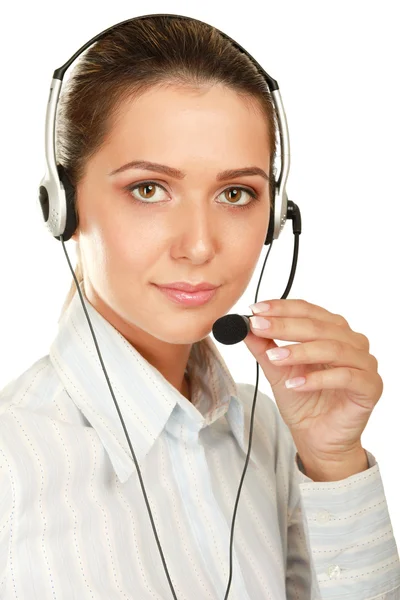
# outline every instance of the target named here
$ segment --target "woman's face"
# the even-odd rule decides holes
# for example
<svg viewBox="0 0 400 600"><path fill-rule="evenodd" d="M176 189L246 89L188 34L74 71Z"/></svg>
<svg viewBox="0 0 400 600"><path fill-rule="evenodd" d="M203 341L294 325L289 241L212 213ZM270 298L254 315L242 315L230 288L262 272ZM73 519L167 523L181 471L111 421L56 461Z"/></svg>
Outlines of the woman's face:
<svg viewBox="0 0 400 600"><path fill-rule="evenodd" d="M268 181L260 174L233 176L218 180L218 174L226 170L257 167L268 175L270 156L266 121L254 103L219 84L201 91L171 86L153 88L138 98L124 101L103 148L87 163L85 175L77 187L77 203L80 227L73 237L79 243L85 282L85 293L96 307L96 298L129 326L171 344L192 344L208 335L215 320L227 313L243 294L252 276L266 236L270 203ZM153 284L165 284L176 281L209 282L219 287L213 299L199 306L179 305L167 297ZM147 161L167 166L183 173L179 176L146 168L129 168L114 174L110 173L133 161ZM135 190L125 189L136 184L142 184Z"/></svg>

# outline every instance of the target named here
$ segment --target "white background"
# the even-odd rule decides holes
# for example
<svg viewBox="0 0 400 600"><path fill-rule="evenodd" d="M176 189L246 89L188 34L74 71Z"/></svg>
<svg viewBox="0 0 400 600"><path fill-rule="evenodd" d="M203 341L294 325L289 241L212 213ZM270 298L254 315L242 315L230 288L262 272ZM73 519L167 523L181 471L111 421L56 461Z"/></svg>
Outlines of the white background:
<svg viewBox="0 0 400 600"><path fill-rule="evenodd" d="M289 298L301 298L344 316L354 331L365 333L370 341L370 352L377 358L385 389L362 436L363 446L374 454L379 464L396 538L400 544L399 337L399 212L399 61L400 49L396 2L337 1L213 2L192 3L175 1L118 2L108 3L69 0L68 4L39 1L32 3L4 3L1 16L2 28L0 43L2 66L2 223L0 241L1 270L0 351L1 358L0 389L48 351L56 331L58 317L72 278L61 244L46 232L37 203L38 184L44 173L44 120L52 73L91 37L114 24L134 16L164 12L195 17L221 29L247 49L274 79L278 81L288 122L291 146L291 168L287 188L289 198L300 206L302 217L298 268ZM258 301L281 297L288 281L294 240L290 220L273 246L258 296ZM232 346L218 345L236 381L255 383L256 363L244 343ZM261 266L268 247L264 248L254 277L242 299L231 312L249 313L248 305L253 302ZM271 396L271 387L260 368L259 389ZM75 265L75 242L69 242L66 249Z"/></svg>

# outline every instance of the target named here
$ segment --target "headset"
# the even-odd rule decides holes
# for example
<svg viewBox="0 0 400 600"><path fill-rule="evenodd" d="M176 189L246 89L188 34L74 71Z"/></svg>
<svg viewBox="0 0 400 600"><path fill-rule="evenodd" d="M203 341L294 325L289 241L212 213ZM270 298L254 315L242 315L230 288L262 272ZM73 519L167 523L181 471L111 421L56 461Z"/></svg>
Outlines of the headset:
<svg viewBox="0 0 400 600"><path fill-rule="evenodd" d="M46 170L39 187L39 202L45 225L54 238L61 241L94 341L105 376L128 442L136 468L157 545L173 598L177 600L158 536L137 460L121 413L109 380L79 285L64 243L69 240L76 230L78 224L75 209L75 190L63 166L56 163L56 146L55 142L57 106L64 74L71 64L81 53L111 30L130 21L152 17L166 17L170 19L187 19L205 24L197 19L181 15L169 14L149 14L127 19L110 27L93 37L78 50L64 65L54 71L51 82L45 121L45 152ZM237 49L246 54L266 80L273 101L279 129L281 167L278 179L273 178L274 196L271 200L269 225L264 245L269 245L257 287L255 298L257 302L259 288L265 265L273 244L273 240L278 239L287 219L293 221L294 250L291 270L287 286L281 299L285 299L291 289L297 265L299 238L301 231L301 217L299 207L287 198L286 187L290 164L289 138L285 112L282 103L278 84L244 48L229 36L214 27L217 32L232 43ZM249 315L228 314L220 318L213 324L212 331L217 341L226 344L234 344L244 339L250 331ZM251 451L254 416L258 388L259 364L256 360L256 382L250 421L248 451L237 494L233 515L230 536L230 573L224 600L228 598L232 577L232 551L234 527L239 498Z"/></svg>

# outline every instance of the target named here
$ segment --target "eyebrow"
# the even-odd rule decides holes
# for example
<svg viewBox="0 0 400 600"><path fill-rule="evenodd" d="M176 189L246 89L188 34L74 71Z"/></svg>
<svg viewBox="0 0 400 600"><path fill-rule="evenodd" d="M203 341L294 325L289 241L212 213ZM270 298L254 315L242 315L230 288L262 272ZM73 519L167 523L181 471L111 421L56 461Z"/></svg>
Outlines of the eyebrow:
<svg viewBox="0 0 400 600"><path fill-rule="evenodd" d="M134 160L110 172L108 175L112 176L132 168L139 169L149 170L163 173L177 179L183 179L186 175L186 173L174 168L162 164L141 160ZM216 179L220 181L241 176L259 175L269 182L269 178L264 170L256 166L252 166L244 168L225 170L217 174Z"/></svg>

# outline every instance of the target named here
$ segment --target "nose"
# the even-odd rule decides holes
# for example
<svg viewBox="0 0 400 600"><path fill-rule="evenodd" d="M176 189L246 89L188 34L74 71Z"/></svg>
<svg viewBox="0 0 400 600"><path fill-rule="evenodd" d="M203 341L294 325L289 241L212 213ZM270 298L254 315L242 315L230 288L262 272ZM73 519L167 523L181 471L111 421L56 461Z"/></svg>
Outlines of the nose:
<svg viewBox="0 0 400 600"><path fill-rule="evenodd" d="M174 241L172 252L175 259L186 258L194 264L200 264L211 260L217 251L218 235L215 211L209 201L202 198L197 201L191 199L181 205L178 212L173 216L174 222L171 226L175 232Z"/></svg>

